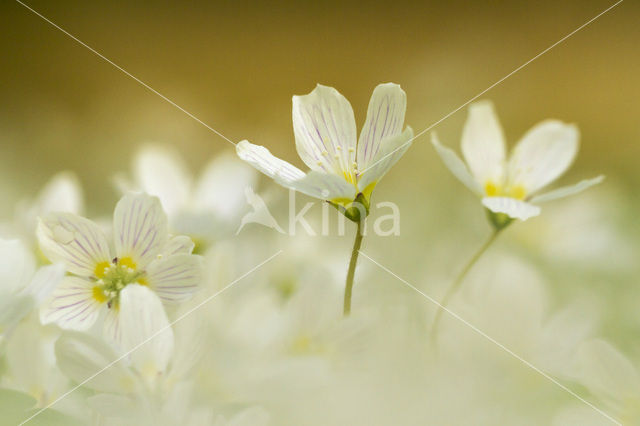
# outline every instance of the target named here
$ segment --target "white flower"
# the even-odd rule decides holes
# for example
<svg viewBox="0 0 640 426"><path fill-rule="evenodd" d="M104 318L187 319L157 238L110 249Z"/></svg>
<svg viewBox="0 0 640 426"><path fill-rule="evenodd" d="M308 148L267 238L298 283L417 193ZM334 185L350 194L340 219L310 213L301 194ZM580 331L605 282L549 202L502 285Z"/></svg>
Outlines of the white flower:
<svg viewBox="0 0 640 426"><path fill-rule="evenodd" d="M55 327L41 325L37 315L34 311L24 319L16 326L6 344L6 369L4 377L0 384L2 386L26 392L37 400L37 406L42 407L46 406L67 390L68 386L68 381L57 368L53 349L55 341L58 337L60 331Z"/></svg>
<svg viewBox="0 0 640 426"><path fill-rule="evenodd" d="M193 390L190 382L184 380L185 372L184 357L179 356L180 350L192 352L196 349L193 341L182 341L184 348L180 348L159 297L146 286L132 284L122 290L120 305L121 312L119 320L122 333L121 343L117 349L95 337L85 333L67 332L57 341L55 353L61 370L71 379L99 393L88 398L87 404L106 421L114 424L159 425L171 425L179 423L189 425L211 424L213 415L206 409L194 408L191 403Z"/></svg>
<svg viewBox="0 0 640 426"><path fill-rule="evenodd" d="M452 302L451 310L541 370L560 377L569 375L572 358L577 346L590 337L595 327L595 318L593 306L585 301L578 300L556 311L550 312L546 283L538 271L514 257L502 254L479 265L469 279L468 285ZM496 347L492 345L470 349L464 346L473 340L476 331L462 325L459 320L446 314L443 318L442 349L460 357L471 356L477 361L484 360L489 362L496 357ZM515 364L516 370L525 374L532 373L525 365ZM510 358L506 356L505 361L511 362Z"/></svg>
<svg viewBox="0 0 640 426"><path fill-rule="evenodd" d="M34 237L38 217L42 216L55 211L68 212L81 215L84 209L84 204L81 186L76 175L68 171L63 171L53 176L33 199L23 199L18 204L13 222L0 225L0 234L12 237L16 237L35 247L37 243Z"/></svg>
<svg viewBox="0 0 640 426"><path fill-rule="evenodd" d="M624 424L638 424L640 420L640 372L623 354L610 344L603 340L595 339L584 342L575 354L576 374L577 378L600 400L608 412Z"/></svg>
<svg viewBox="0 0 640 426"><path fill-rule="evenodd" d="M198 288L201 275L200 257L191 254L194 245L188 237L181 236L168 238L167 219L158 199L145 194L130 194L123 197L115 208L113 226L115 252L111 251L102 230L93 222L85 218L68 213L53 213L40 220L37 232L42 251L50 260L64 263L70 275L55 289L51 297L41 310L41 319L44 324L54 322L66 329L86 330L95 323L101 311L107 310L105 329L112 337L119 337L117 317L119 309L121 291L128 285L135 283L150 287L165 303L178 302L186 299Z"/></svg>
<svg viewBox="0 0 640 426"><path fill-rule="evenodd" d="M515 147L507 160L503 132L491 103L485 101L472 104L469 108L469 115L464 127L461 146L466 165L452 150L441 145L435 133L432 134L432 142L445 164L456 177L482 199L483 205L492 212L505 214L512 218L523 220L539 215L540 209L535 203L553 200L575 194L602 181L602 176L582 181L572 186L564 187L542 194L538 194L542 189L562 175L566 171L573 161L578 149L579 132L576 126L555 120L545 120L529 130Z"/></svg>
<svg viewBox="0 0 640 426"><path fill-rule="evenodd" d="M36 269L35 260L32 254L20 240L0 240L0 342L15 326L21 320L35 307L39 305L60 281L64 274L64 267L59 264L46 266Z"/></svg>
<svg viewBox="0 0 640 426"><path fill-rule="evenodd" d="M173 353L174 343L174 335L161 302L156 294L146 286L131 284L121 291L119 320L121 327L121 339L117 349L90 334L78 333L65 333L56 344L56 355L60 367L65 374L74 381L82 382L114 361L123 353L132 352L120 362L115 363L108 372L102 374L87 382L86 386L102 392L127 394L144 389L153 389L166 371Z"/></svg>
<svg viewBox="0 0 640 426"><path fill-rule="evenodd" d="M403 131L406 102L405 92L397 84L387 83L376 86L369 104L366 121L358 139L353 109L347 99L334 88L319 85L308 95L293 97L293 124L297 151L301 159L312 170L306 173L291 164L273 156L266 148L242 140L237 146L238 156L283 186L306 194L310 196L340 204L350 204L359 194L363 194L366 204L376 184L409 148L414 133L409 126Z"/></svg>
<svg viewBox="0 0 640 426"><path fill-rule="evenodd" d="M154 145L147 145L138 152L133 161L133 181L129 182L124 176L116 176L116 183L122 192L141 191L158 197L169 219L170 230L189 235L197 239L209 240L218 238L225 233L229 233L237 228L241 211L246 207L244 192L247 187L252 187L256 180L256 172L246 166L233 155L226 153L213 158L205 167L199 178L195 180L181 157L175 151Z"/></svg>

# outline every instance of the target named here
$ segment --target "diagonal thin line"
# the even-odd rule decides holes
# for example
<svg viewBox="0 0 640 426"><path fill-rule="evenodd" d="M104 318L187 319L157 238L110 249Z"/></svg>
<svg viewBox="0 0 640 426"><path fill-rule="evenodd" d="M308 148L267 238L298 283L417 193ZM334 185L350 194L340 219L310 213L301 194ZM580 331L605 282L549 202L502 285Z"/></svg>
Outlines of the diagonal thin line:
<svg viewBox="0 0 640 426"><path fill-rule="evenodd" d="M113 361L72 388L22 422L17 426L22 426L63 399L67 396L93 379L109 368L125 358L158 335L170 328L175 324L183 319L207 303L211 300L231 287L247 276L267 263L283 252L283 250L279 250L274 254L237 278L220 290L211 295L164 327L159 330L143 341Z"/></svg>
<svg viewBox="0 0 640 426"><path fill-rule="evenodd" d="M135 76L114 62L61 27L40 13L24 3L20 0L15 1L30 11L72 39L117 69L147 89L160 97L164 100L190 117L211 131L231 144L236 145L235 143L220 132L204 122L188 111Z"/></svg>
<svg viewBox="0 0 640 426"><path fill-rule="evenodd" d="M510 349L463 318L440 303L405 280L361 251L359 253L385 271L433 303L482 336L524 364L561 388L602 415L616 424L622 426L622 423L580 396L569 388L558 381L548 374L538 368L530 362L521 357Z"/></svg>
<svg viewBox="0 0 640 426"><path fill-rule="evenodd" d="M528 65L554 48L614 8L625 0L620 0L606 9L550 46L545 49L494 83L490 86L474 96L458 107L414 136L406 142L373 163L360 172L361 175L380 162L408 145L414 140L427 132L483 95Z"/></svg>

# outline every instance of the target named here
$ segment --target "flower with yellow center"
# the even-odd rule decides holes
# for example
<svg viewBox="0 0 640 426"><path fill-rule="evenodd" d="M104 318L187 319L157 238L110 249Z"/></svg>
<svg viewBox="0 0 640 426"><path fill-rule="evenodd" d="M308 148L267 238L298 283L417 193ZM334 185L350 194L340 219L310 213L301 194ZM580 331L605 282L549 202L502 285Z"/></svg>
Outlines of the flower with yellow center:
<svg viewBox="0 0 640 426"><path fill-rule="evenodd" d="M49 260L64 263L69 274L55 290L42 308L40 314L43 323L55 323L65 329L86 330L93 325L102 311L106 311L105 330L111 337L119 338L118 314L120 309L120 296L123 289L132 284L146 286L156 293L164 303L179 302L189 297L197 289L201 275L200 257L191 254L194 245L188 237L181 236L169 238L167 227L167 218L157 198L144 194L127 194L119 201L115 209L113 228L115 250L112 252L100 227L88 219L69 213L53 213L39 220L37 234L42 251Z"/></svg>
<svg viewBox="0 0 640 426"><path fill-rule="evenodd" d="M354 114L349 101L334 88L319 85L309 94L302 96L294 96L292 117L297 151L301 159L311 170L306 173L294 166L272 155L267 148L242 141L236 146L239 157L283 186L338 205L347 205L358 198L367 207L371 192L382 177L402 156L409 147L414 134L410 126L403 130L406 107L406 94L396 83L379 84L373 92L368 109L366 120L358 139Z"/></svg>
<svg viewBox="0 0 640 426"><path fill-rule="evenodd" d="M540 213L540 208L534 204L575 194L602 181L604 177L600 176L582 181L572 186L564 187L539 195L541 190L562 175L572 163L578 151L579 132L576 126L556 120L545 120L535 126L526 133L507 158L503 132L491 103L487 101L473 103L469 108L469 114L464 127L461 145L465 163L450 149L443 146L439 141L436 134L432 133L432 142L445 164L456 177L481 198L484 206L492 213L491 217L496 218L496 214L506 215L503 224L513 219L525 220ZM501 223L493 223L499 228Z"/></svg>

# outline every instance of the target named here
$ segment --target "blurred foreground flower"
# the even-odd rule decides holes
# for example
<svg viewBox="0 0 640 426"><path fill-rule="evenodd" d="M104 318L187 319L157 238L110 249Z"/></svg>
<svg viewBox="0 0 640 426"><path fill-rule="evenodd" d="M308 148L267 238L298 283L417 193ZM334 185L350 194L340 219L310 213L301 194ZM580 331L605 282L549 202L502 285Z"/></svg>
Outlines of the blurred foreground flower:
<svg viewBox="0 0 640 426"><path fill-rule="evenodd" d="M581 181L575 185L559 188L544 194L536 195L542 189L562 175L569 167L577 154L579 134L577 126L554 120L546 120L538 124L528 131L516 146L507 161L503 131L491 103L485 101L472 104L469 109L469 115L464 127L461 146L466 166L452 150L441 145L435 133L432 134L432 142L445 164L458 179L482 199L483 205L495 215L489 215L495 227L504 227L513 219L525 220L540 213L540 208L534 204L564 197L578 193L604 180L603 176Z"/></svg>
<svg viewBox="0 0 640 426"><path fill-rule="evenodd" d="M122 328L120 345L116 348L93 336L83 333L67 332L57 341L55 351L60 368L71 380L81 383L91 376L95 376L84 385L98 392L87 399L87 404L98 413L99 418L107 424L122 425L172 425L177 424L192 425L211 424L213 415L208 410L195 408L191 405L191 386L184 376L191 366L183 364L185 359L176 356L180 350L193 351L193 342L183 342L184 348L178 347L173 328L157 295L146 286L131 284L121 291L120 314L123 323L136 325Z"/></svg>
<svg viewBox="0 0 640 426"><path fill-rule="evenodd" d="M119 332L118 316L121 291L127 286L134 283L150 287L165 302L178 302L186 299L196 290L200 282L201 271L200 258L191 254L194 245L188 237L181 236L169 238L166 217L157 198L142 194L130 194L123 197L115 207L113 227L116 257L112 256L107 240L101 229L93 222L85 218L68 213L53 213L41 219L37 231L41 249L50 260L64 263L70 273L54 291L51 297L41 309L41 319L44 324L54 322L66 329L86 330L95 323L101 311L106 309L105 330L111 337L118 338Z"/></svg>
<svg viewBox="0 0 640 426"><path fill-rule="evenodd" d="M640 423L640 374L635 366L617 349L602 339L594 339L583 343L576 353L575 365L577 377L593 394L599 398L608 410L625 424L635 425ZM578 424L589 424L586 416ZM592 417L593 413L587 413Z"/></svg>
<svg viewBox="0 0 640 426"><path fill-rule="evenodd" d="M34 198L25 198L17 205L13 222L0 224L0 234L13 238L19 238L32 248L37 247L35 232L38 218L52 212L67 212L82 215L84 208L84 203L81 185L76 175L68 170L56 174L50 179Z"/></svg>
<svg viewBox="0 0 640 426"><path fill-rule="evenodd" d="M38 269L33 255L22 242L15 240L0 240L0 346L3 342L4 337L12 331L16 324L45 299L54 287L58 285L64 275L64 266L59 264L44 266Z"/></svg>

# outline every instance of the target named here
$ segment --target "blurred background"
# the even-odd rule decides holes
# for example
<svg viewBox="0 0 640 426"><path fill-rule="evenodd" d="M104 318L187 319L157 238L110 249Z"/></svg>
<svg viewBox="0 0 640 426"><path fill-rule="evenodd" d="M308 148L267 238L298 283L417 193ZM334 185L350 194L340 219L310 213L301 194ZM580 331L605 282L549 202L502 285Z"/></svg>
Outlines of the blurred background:
<svg viewBox="0 0 640 426"><path fill-rule="evenodd" d="M370 92L379 82L399 82L408 94L407 123L420 132L614 3L602 0L369 2L206 2L56 1L29 0L27 4L232 140L246 139L269 147L274 154L302 166L295 152L291 122L291 95L309 93L317 82L335 87L352 102L359 127L364 122ZM481 97L494 101L511 147L534 123L549 117L577 123L582 133L581 149L574 165L559 185L605 173L606 183L574 198L544 206L541 217L512 227L494 249L520 254L537 267L548 281L552 304L587 298L603 316L601 333L637 359L640 355L640 307L638 198L640 145L640 3L627 0ZM0 216L11 217L18 200L35 195L52 174L64 169L76 172L84 188L89 215L108 214L118 197L111 180L115 173L129 171L133 156L143 143L154 142L178 149L195 172L217 153L233 152L233 146L86 49L19 4L9 0L0 5L2 65L0 72ZM402 210L402 235L385 240L373 236L364 243L366 250L409 281L436 295L490 231L476 199L446 171L424 134L376 190L374 201L391 200ZM443 143L458 148L466 113L465 108L435 127ZM424 271L444 277L442 284L423 282ZM346 236L340 246L346 263L352 237ZM286 201L286 190L276 195ZM389 278L388 286L401 285Z"/></svg>

